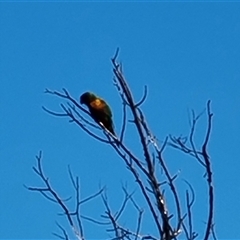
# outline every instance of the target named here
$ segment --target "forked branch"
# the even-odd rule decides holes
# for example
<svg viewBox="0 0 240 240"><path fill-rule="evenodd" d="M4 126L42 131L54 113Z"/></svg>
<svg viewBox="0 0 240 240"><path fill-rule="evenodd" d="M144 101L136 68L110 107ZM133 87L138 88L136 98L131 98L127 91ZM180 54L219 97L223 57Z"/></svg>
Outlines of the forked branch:
<svg viewBox="0 0 240 240"><path fill-rule="evenodd" d="M70 168L68 169L71 181L75 191L76 197L76 203L75 201L76 206L74 211L70 211L66 203L68 199L62 199L58 194L56 190L54 190L49 180L45 175L42 166L42 152L40 152L38 156L36 156L37 163L37 167L33 167L34 172L39 176L43 183L45 187L33 187L25 186L28 190L41 193L45 198L55 203L62 209L63 213L72 229L75 236L80 240L84 240L83 228L81 219L80 210L80 205L81 205L102 194L104 189L102 188L95 194L80 201L80 188L79 181L78 177L74 178ZM62 239L69 239L66 231L60 224L56 223L61 230L64 236L54 233L54 235Z"/></svg>

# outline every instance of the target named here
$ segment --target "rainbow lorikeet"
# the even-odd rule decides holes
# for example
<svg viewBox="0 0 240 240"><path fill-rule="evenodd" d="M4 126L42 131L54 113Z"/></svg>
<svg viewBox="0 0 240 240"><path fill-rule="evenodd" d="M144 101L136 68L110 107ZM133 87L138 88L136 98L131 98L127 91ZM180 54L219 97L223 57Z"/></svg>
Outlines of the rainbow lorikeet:
<svg viewBox="0 0 240 240"><path fill-rule="evenodd" d="M80 103L83 104L84 104L88 107L92 117L95 121L104 127L115 136L117 136L116 135L113 128L112 113L110 108L106 102L102 99L98 97L92 93L88 92L83 93L80 98Z"/></svg>

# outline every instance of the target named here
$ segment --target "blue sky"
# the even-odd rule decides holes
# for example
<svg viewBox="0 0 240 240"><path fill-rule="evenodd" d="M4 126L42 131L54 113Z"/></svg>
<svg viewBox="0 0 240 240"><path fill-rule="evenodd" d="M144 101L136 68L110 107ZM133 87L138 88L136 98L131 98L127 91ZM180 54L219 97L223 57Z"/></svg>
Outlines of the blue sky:
<svg viewBox="0 0 240 240"><path fill-rule="evenodd" d="M64 119L53 117L42 110L42 105L57 111L62 100L45 94L43 89L61 90L64 86L77 100L84 91L91 90L107 100L113 110L116 132L119 133L122 116L120 100L112 83L113 76L110 59L114 55L116 48L120 47L119 60L123 63L125 75L136 99L141 97L144 85L148 86L149 93L146 101L142 107L153 131L161 141L169 134L177 135L189 133L188 114L191 109L201 112L205 108L207 100L211 99L214 116L213 129L209 149L214 173L215 199L215 216L216 232L219 239L240 239L239 227L240 217L239 159L240 85L240 3L207 2L162 2L146 3L74 2L68 3L0 2L0 84L1 88L0 101L0 173L1 189L0 220L1 224L0 239L54 239L52 232L57 232L56 220L64 224L64 218L57 215L61 209L38 194L27 191L22 185L41 186L40 182L31 169L35 164L35 155L43 150L43 166L53 185L63 197L67 197L73 193L67 172L67 165L71 166L75 175L80 176L81 186L81 196L85 197L97 191L100 184L107 186L110 203L115 210L119 206L123 195L120 189L122 183L128 183L130 191L136 189L133 179L111 147L94 140L75 125ZM166 158L173 172L181 170L180 179L185 178L194 184L197 199L195 206L195 228L201 235L206 208L205 194L206 190L202 177L204 172L193 160L173 150L167 149ZM85 222L85 236L90 239L108 238L104 229ZM96 200L82 207L83 214L98 217L104 210L100 200ZM134 128L129 124L126 141L136 153L140 154L138 141L129 140L135 133ZM197 142L204 136L205 119L204 115L199 122ZM183 193L186 186L180 180L179 186ZM145 231L151 231L151 224L146 224ZM126 213L125 222L133 216Z"/></svg>

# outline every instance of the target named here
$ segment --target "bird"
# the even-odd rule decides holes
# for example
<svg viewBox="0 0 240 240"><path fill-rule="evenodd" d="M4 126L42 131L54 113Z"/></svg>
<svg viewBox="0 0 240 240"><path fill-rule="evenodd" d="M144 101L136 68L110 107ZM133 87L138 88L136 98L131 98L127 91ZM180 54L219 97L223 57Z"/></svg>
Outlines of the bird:
<svg viewBox="0 0 240 240"><path fill-rule="evenodd" d="M81 104L85 104L88 108L92 118L94 119L94 121L101 125L103 128L107 129L110 133L116 137L115 130L114 132L114 127L112 117L112 113L110 108L108 104L101 98L95 95L94 93L90 92L84 92L80 97L80 102Z"/></svg>

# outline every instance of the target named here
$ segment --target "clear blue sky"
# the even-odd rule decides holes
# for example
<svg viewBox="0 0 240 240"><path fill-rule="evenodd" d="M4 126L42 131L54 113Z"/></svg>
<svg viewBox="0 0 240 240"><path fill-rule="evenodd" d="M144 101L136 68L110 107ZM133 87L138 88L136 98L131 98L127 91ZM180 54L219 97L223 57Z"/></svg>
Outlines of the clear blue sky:
<svg viewBox="0 0 240 240"><path fill-rule="evenodd" d="M214 114L213 129L209 149L214 171L216 233L220 239L240 239L239 224L240 220L239 155L240 129L240 3L171 2L139 3L89 3L85 2L59 3L34 3L0 2L0 9L0 124L0 197L0 239L47 239L54 238L51 232L58 232L55 221L64 222L63 217L57 216L61 209L38 194L27 191L22 185L41 186L39 179L35 176L31 168L35 163L35 156L42 149L44 169L53 185L64 198L72 194L67 169L68 163L72 167L74 174L80 176L82 198L97 191L100 184L107 185L110 202L115 209L121 202L122 194L120 190L121 183L128 182L130 189L134 189L133 180L123 163L110 147L94 140L76 126L68 123L67 119L61 119L50 116L41 109L43 105L57 111L62 101L43 93L45 88L60 90L63 86L77 99L85 90L90 90L105 98L112 107L117 133L121 125L121 103L112 82L111 58L115 52L116 48L120 46L120 59L124 66L125 75L137 100L142 95L144 85L148 85L149 93L148 98L143 107L151 128L161 141L169 134L184 135L188 134L188 110L193 109L200 113L206 105L207 100L212 100L212 110ZM189 158L169 149L165 155L173 169L182 171L180 178L187 178L194 183L197 200L195 207L196 218L195 223L196 229L201 235L206 207L205 196L206 190L201 178L205 172ZM108 238L104 229L85 222L85 232L88 239ZM100 201L96 200L82 207L83 214L93 216L101 214L103 210ZM199 139L203 136L205 118L202 117L198 133ZM140 154L138 141L130 144L134 151ZM134 129L129 125L128 138L134 133ZM181 190L184 191L184 185L180 179Z"/></svg>

